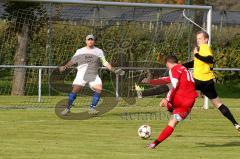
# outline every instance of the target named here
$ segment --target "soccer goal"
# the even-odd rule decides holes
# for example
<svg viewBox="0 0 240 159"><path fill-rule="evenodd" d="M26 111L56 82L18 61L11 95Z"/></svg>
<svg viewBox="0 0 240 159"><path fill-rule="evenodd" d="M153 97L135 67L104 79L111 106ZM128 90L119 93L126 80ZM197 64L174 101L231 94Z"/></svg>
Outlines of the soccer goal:
<svg viewBox="0 0 240 159"><path fill-rule="evenodd" d="M117 77L103 69L99 72L104 82L104 87L118 96L128 97L135 83L140 81L140 75L163 76L166 72L163 61L164 57L169 54L176 54L182 62L186 62L192 58L191 49L196 45L195 36L196 31L204 30L210 35L209 46L211 42L212 6L184 5L162 4L136 3L114 2L74 0L14 0L14 2L19 2L19 9L14 8L14 5L7 3L0 2L0 12L1 16L0 25L0 53L0 70L1 74L0 81L0 92L1 96L18 95L25 97L18 100L18 105L24 106L27 105L36 106L47 105L51 106L62 97L64 97L71 87L71 82L74 78L75 70L73 69L64 78L65 82L64 86L59 85L57 78L52 78L55 69L69 59L70 59L77 49L83 47L85 42L85 36L91 33L97 36L97 46L103 49L108 61L115 66L124 68L126 71L126 76L122 77ZM204 108L208 109L208 101L205 97L204 104ZM28 7L21 5L23 2L30 2ZM88 103L88 97L85 102Z"/></svg>

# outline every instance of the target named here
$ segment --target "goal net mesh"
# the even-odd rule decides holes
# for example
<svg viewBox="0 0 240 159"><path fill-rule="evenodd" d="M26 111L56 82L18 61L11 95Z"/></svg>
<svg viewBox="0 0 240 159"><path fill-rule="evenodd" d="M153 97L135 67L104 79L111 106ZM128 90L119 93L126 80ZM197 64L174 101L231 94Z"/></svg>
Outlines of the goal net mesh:
<svg viewBox="0 0 240 159"><path fill-rule="evenodd" d="M192 48L195 44L193 33L199 29L183 17L183 9L155 8L141 7L143 8L129 7L89 5L45 4L41 4L37 6L15 10L9 13L6 4L0 2L0 65L15 65L17 64L31 66L59 66L71 58L77 49L85 46L85 37L89 34L93 34L97 37L96 46L102 48L108 61L115 67L127 67L125 76L119 79L119 95L125 97L131 96L131 92L135 83L139 83L142 78L149 75L153 78L165 75L167 70L154 70L151 68L164 68L164 57L169 54L176 54L182 62L191 59L191 52ZM33 68L10 68L0 67L0 98L5 99L0 101L10 100L12 102L0 102L0 106L34 106L32 107L45 106L54 107L59 100L67 97L67 92L71 90L71 83L75 76L77 70L71 69L64 77L65 86L58 85L58 79L63 79L62 75L58 75L54 69L42 69L41 86L41 102L38 101L38 87L39 69ZM106 70L100 70L100 75L103 81L103 85L104 89L110 91L114 98L116 87L115 75ZM204 29L206 26L206 11L185 9L185 14L193 20L197 17L201 19L197 21ZM86 98L81 98L76 101L75 105L89 105L91 101L90 93L86 93ZM12 86L20 81L24 84L20 88ZM14 76L19 76L18 80L14 80ZM25 54L21 51L21 49L25 49ZM143 70L133 68L145 68ZM20 96L15 92L21 92ZM19 58L23 58L22 62Z"/></svg>

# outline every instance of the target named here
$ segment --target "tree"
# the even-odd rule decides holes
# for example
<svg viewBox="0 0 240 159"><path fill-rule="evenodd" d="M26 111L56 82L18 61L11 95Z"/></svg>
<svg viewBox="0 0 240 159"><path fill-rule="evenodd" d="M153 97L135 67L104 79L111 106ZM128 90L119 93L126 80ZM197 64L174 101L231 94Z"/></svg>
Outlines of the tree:
<svg viewBox="0 0 240 159"><path fill-rule="evenodd" d="M8 30L9 30L16 35L17 39L17 44L15 52L13 61L14 65L26 65L27 63L27 55L28 43L30 39L32 34L36 33L44 24L43 21L45 18L42 13L42 8L43 6L39 3L34 3L12 2L8 2L4 4L5 10L5 12L3 16L3 18L9 21L9 23ZM12 88L11 94L14 95L24 95L26 74L26 68L15 68L13 73Z"/></svg>

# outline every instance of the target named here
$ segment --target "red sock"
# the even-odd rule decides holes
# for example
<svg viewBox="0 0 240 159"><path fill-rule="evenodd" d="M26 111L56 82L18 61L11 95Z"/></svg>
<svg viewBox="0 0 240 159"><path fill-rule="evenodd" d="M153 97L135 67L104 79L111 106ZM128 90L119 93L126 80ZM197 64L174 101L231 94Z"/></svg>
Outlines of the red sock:
<svg viewBox="0 0 240 159"><path fill-rule="evenodd" d="M171 135L174 130L174 128L168 125L169 126L164 127L166 128L164 129L163 130L159 136L156 141L159 143L160 143L165 140L165 139Z"/></svg>

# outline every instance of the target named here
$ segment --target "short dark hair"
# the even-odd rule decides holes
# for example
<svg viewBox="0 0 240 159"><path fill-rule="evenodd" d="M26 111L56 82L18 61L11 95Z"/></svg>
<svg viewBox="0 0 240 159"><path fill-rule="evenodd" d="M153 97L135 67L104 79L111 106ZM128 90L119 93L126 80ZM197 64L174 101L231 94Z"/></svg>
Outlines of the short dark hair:
<svg viewBox="0 0 240 159"><path fill-rule="evenodd" d="M178 63L178 60L176 56L174 55L168 55L165 60L165 63L169 62L170 63L175 64L173 63Z"/></svg>
<svg viewBox="0 0 240 159"><path fill-rule="evenodd" d="M197 35L199 34L203 34L203 35L205 39L209 39L209 34L207 32L203 31L199 31L198 30Z"/></svg>

